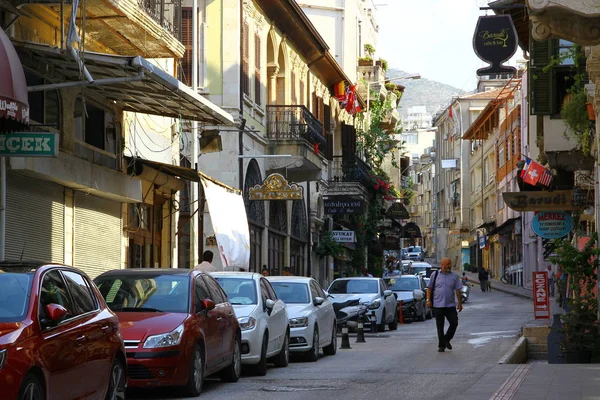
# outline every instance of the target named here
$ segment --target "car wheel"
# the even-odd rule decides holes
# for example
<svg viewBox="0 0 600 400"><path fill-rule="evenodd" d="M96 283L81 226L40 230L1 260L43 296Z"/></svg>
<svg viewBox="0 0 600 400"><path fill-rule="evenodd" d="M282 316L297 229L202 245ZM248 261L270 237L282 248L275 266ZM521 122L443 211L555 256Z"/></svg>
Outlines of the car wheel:
<svg viewBox="0 0 600 400"><path fill-rule="evenodd" d="M231 364L223 370L220 375L222 381L229 382L236 382L239 380L241 373L241 353L240 349L241 347L240 338L236 337L234 344Z"/></svg>
<svg viewBox="0 0 600 400"><path fill-rule="evenodd" d="M289 333L286 333L283 345L278 355L273 358L273 362L276 367L287 367L289 363Z"/></svg>
<svg viewBox="0 0 600 400"><path fill-rule="evenodd" d="M382 318L381 323L377 325L377 328L378 332L384 332L385 330L385 320L386 310L384 309L382 313Z"/></svg>
<svg viewBox="0 0 600 400"><path fill-rule="evenodd" d="M332 330L332 336L331 341L329 345L324 347L322 352L326 355L335 355L337 351L337 325L334 321L334 324Z"/></svg>
<svg viewBox="0 0 600 400"><path fill-rule="evenodd" d="M265 332L263 339L261 350L261 357L259 363L253 366L253 370L254 374L258 376L262 376L266 375L267 369L266 362L267 362L266 358L267 354L268 338L268 332Z"/></svg>
<svg viewBox="0 0 600 400"><path fill-rule="evenodd" d="M19 392L19 400L44 400L45 398L44 390L41 382L39 378L32 374L26 376L23 382Z"/></svg>
<svg viewBox="0 0 600 400"><path fill-rule="evenodd" d="M202 391L204 374L204 356L203 351L200 345L196 344L192 355L192 359L190 364L189 379L187 384L185 388L186 393L191 397L198 397Z"/></svg>
<svg viewBox="0 0 600 400"><path fill-rule="evenodd" d="M311 349L307 352L306 356L307 360L311 362L315 362L318 360L319 356L320 349L319 344L320 337L319 336L318 328L319 327L315 326L313 332L313 345Z"/></svg>
<svg viewBox="0 0 600 400"><path fill-rule="evenodd" d="M111 367L109 379L109 385L105 399L108 400L125 400L126 382L126 377L125 368L123 364L119 359L115 359Z"/></svg>
<svg viewBox="0 0 600 400"><path fill-rule="evenodd" d="M396 309L395 312L394 320L389 324L388 323L388 327L390 331L394 331L397 330L398 326L398 309Z"/></svg>

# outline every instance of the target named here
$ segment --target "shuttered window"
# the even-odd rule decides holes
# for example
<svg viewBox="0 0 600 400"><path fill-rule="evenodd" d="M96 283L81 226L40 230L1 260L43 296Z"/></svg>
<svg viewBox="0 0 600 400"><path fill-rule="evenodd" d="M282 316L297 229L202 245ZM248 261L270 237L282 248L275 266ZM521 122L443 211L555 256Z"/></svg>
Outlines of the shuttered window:
<svg viewBox="0 0 600 400"><path fill-rule="evenodd" d="M185 52L183 58L180 59L180 64L179 79L187 85L191 87L192 75L192 7L184 7L181 14L182 18L181 25L181 41L185 48Z"/></svg>
<svg viewBox="0 0 600 400"><path fill-rule="evenodd" d="M327 139L327 143L326 156L328 160L333 161L333 132L331 132L331 109L329 105L325 105L324 110L324 120L323 125L325 138Z"/></svg>
<svg viewBox="0 0 600 400"><path fill-rule="evenodd" d="M255 92L254 95L255 99L254 100L256 105L261 105L261 92L262 94L261 85L261 39L258 33L255 36L255 63L254 84L254 88Z"/></svg>
<svg viewBox="0 0 600 400"><path fill-rule="evenodd" d="M244 94L250 96L250 77L249 50L249 27L247 22L244 22L242 29L242 55L243 53L242 62L242 90Z"/></svg>
<svg viewBox="0 0 600 400"><path fill-rule="evenodd" d="M529 86L530 90L530 111L531 115L549 115L553 113L554 105L554 100L552 95L553 89L553 82L552 75L554 71L552 68L546 72L542 70L550 63L552 54L552 48L554 41L551 40L540 42L531 39L530 50Z"/></svg>
<svg viewBox="0 0 600 400"><path fill-rule="evenodd" d="M302 81L301 79L299 83L300 99L300 104L304 105L305 101L305 96L304 98L305 92L305 87L303 79Z"/></svg>
<svg viewBox="0 0 600 400"><path fill-rule="evenodd" d="M291 74L291 96L292 104L295 105L297 104L296 82L296 76L294 71L292 71Z"/></svg>

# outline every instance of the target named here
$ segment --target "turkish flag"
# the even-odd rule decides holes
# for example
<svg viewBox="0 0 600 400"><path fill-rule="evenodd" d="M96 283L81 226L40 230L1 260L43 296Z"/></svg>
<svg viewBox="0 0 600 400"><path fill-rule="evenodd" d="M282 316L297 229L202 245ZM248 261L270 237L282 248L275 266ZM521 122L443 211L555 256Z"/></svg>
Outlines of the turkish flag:
<svg viewBox="0 0 600 400"><path fill-rule="evenodd" d="M545 168L537 162L531 161L523 177L523 182L535 186L544 172Z"/></svg>

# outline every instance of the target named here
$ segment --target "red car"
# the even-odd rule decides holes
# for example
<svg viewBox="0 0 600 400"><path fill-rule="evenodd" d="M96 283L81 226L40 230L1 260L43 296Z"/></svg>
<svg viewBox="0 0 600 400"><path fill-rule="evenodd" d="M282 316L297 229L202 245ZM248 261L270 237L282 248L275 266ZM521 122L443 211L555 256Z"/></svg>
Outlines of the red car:
<svg viewBox="0 0 600 400"><path fill-rule="evenodd" d="M213 277L199 271L182 269L129 269L109 271L97 277L95 282L108 305L118 316L125 343L128 367L128 383L129 387L182 386L191 397L197 397L202 389L204 377L218 373L223 381L236 382L241 374L241 331L233 309L226 295Z"/></svg>
<svg viewBox="0 0 600 400"><path fill-rule="evenodd" d="M82 271L63 265L32 262L0 262L0 397L4 400L22 400L111 399L124 399L126 387L126 364L125 351L117 317L107 307L96 287Z"/></svg>

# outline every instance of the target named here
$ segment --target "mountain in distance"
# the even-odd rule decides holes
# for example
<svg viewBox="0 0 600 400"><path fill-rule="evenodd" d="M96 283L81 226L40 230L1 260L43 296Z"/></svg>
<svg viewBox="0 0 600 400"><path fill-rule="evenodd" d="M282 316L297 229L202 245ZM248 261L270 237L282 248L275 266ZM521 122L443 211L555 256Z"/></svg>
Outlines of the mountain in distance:
<svg viewBox="0 0 600 400"><path fill-rule="evenodd" d="M399 111L401 116L406 116L409 107L418 106L425 106L428 114L433 116L439 111L448 107L453 97L464 94L466 92L449 85L436 81L423 78L417 79L398 80L393 82L405 86L406 88L400 102L400 107ZM411 74L398 69L388 69L385 75L391 78L401 76L406 76Z"/></svg>

